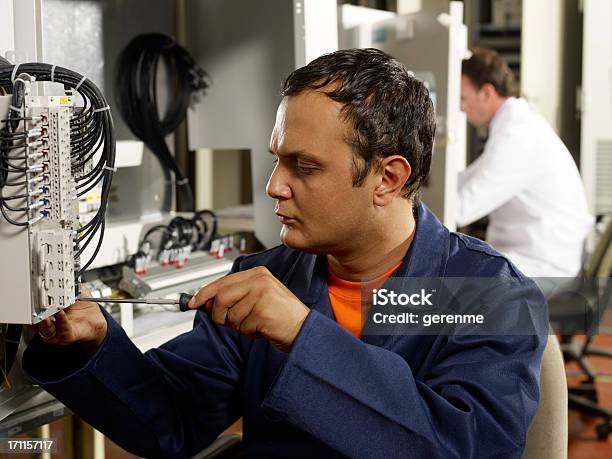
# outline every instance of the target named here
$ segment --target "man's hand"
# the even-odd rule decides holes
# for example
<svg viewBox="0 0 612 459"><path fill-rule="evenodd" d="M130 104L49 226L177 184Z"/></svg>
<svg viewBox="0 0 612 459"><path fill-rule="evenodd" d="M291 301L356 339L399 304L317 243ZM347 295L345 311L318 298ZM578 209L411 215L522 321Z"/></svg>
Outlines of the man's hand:
<svg viewBox="0 0 612 459"><path fill-rule="evenodd" d="M106 336L107 330L107 322L98 305L92 302L77 301L76 303L65 309L61 310L51 317L47 318L32 327L38 333L45 342L49 344L68 345L76 344L83 347L83 350L87 353L93 355L103 341Z"/></svg>
<svg viewBox="0 0 612 459"><path fill-rule="evenodd" d="M231 274L211 283L199 290L189 304L190 309L204 307L215 323L233 328L246 336L266 338L276 347L285 352L290 350L310 310L264 267L258 267Z"/></svg>

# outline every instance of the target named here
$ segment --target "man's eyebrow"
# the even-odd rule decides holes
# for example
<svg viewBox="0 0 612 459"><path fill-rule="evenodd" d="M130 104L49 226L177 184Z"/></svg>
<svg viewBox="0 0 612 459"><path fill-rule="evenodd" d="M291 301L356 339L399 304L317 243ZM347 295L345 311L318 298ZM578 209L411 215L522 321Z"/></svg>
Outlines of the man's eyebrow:
<svg viewBox="0 0 612 459"><path fill-rule="evenodd" d="M305 160L314 162L318 163L321 161L317 157L303 150L290 151L281 155L275 152L268 148L269 153L276 156L293 157Z"/></svg>

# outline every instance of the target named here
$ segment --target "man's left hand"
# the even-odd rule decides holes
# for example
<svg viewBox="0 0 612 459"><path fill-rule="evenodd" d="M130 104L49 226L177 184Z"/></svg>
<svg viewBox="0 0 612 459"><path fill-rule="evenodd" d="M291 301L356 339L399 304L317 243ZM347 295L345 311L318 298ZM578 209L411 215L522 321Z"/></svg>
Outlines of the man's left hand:
<svg viewBox="0 0 612 459"><path fill-rule="evenodd" d="M254 337L262 337L269 340L276 347L285 352L290 350L310 310L264 267L258 267L231 274L213 282L200 289L190 302L188 307L205 309L216 324L228 326L247 336Z"/></svg>

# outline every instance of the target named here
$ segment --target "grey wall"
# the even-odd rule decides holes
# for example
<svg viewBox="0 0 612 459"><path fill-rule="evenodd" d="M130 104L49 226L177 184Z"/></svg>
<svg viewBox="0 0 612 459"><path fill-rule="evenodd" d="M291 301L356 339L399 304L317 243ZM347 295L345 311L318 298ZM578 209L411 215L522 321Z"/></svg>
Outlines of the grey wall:
<svg viewBox="0 0 612 459"><path fill-rule="evenodd" d="M224 1L212 0L188 0L187 5L188 47L198 62L211 75L212 83L205 98L189 115L189 132L190 148L237 149L250 149L252 153L253 198L255 210L256 235L266 246L277 245L280 226L273 212L274 202L265 195L265 186L272 169L272 163L267 152L270 134L274 124L276 110L280 99L278 94L282 79L294 69L293 2L288 0L267 0L263 1L237 0Z"/></svg>

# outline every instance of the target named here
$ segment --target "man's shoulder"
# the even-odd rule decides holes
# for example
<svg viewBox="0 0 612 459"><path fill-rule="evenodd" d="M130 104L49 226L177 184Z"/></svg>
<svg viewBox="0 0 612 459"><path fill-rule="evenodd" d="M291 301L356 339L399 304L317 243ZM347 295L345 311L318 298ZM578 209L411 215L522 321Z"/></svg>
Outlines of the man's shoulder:
<svg viewBox="0 0 612 459"><path fill-rule="evenodd" d="M445 277L496 277L500 276L517 277L523 277L522 273L511 263L509 259L482 240L460 233L450 232L450 243L448 260L446 264ZM241 256L235 260L234 271L242 271L260 266L264 266L278 277L293 269L296 263L302 263L315 256L283 245L279 245L264 251Z"/></svg>
<svg viewBox="0 0 612 459"><path fill-rule="evenodd" d="M501 276L514 277L523 277L523 275L510 260L484 241L461 233L451 232L451 240L449 258L447 264L446 277L497 277Z"/></svg>
<svg viewBox="0 0 612 459"><path fill-rule="evenodd" d="M503 114L504 118L503 122L499 124L497 135L512 138L519 142L529 143L534 141L534 139L543 136L548 136L552 130L545 118L531 107L526 100L522 99L515 99L507 111ZM525 135L527 133L533 133L533 136Z"/></svg>

